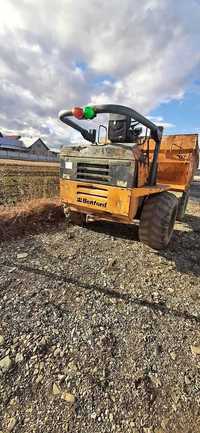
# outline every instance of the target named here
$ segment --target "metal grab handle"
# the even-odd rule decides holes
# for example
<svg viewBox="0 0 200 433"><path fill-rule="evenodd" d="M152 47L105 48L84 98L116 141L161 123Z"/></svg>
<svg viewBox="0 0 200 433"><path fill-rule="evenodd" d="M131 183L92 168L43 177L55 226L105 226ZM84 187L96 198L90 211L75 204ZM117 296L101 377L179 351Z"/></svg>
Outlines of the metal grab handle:
<svg viewBox="0 0 200 433"><path fill-rule="evenodd" d="M162 137L163 128L156 125L148 119L136 111L130 108L121 105L111 104L104 104L102 105L93 105L91 106L95 111L96 114L104 113L108 113L117 114L128 116L137 121L147 128L151 130L151 138L153 138L155 142L155 146L152 164L151 165L149 179L149 184L153 186L156 182L157 172L157 165L158 155L160 148L160 144ZM66 124L71 127L80 132L84 138L94 144L96 137L96 130L94 129L90 131L80 126L75 122L69 119L73 114L72 110L64 110L59 113L59 119Z"/></svg>
<svg viewBox="0 0 200 433"><path fill-rule="evenodd" d="M73 116L72 110L63 110L59 112L58 116L60 120L69 126L81 133L82 136L88 141L92 143L95 143L96 137L96 131L94 128L92 131L88 131L88 130L82 127L75 122L68 118L69 117Z"/></svg>
<svg viewBox="0 0 200 433"><path fill-rule="evenodd" d="M96 105L92 106L97 114L102 113L107 113L118 114L128 116L135 120L144 126L150 129L152 133L152 138L160 136L160 132L159 127L152 122L136 111L128 107L120 105L110 104L104 104L102 105Z"/></svg>
<svg viewBox="0 0 200 433"><path fill-rule="evenodd" d="M111 104L105 104L101 105L92 105L91 107L95 110L96 114L107 113L118 114L128 116L137 121L143 125L151 130L151 135L154 140L157 141L161 139L162 135L160 128L148 119L136 111L130 108L121 105ZM81 133L88 141L91 141L91 137L93 140L93 135L87 129L83 128L73 121L67 118L73 116L72 110L62 110L58 115L60 120Z"/></svg>

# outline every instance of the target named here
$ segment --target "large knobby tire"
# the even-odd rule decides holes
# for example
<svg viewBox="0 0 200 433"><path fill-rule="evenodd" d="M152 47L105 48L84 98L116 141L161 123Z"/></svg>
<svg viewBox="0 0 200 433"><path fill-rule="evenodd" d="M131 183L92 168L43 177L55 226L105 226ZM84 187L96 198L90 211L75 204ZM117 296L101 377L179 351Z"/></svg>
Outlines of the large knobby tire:
<svg viewBox="0 0 200 433"><path fill-rule="evenodd" d="M139 232L139 239L144 243L153 248L158 250L166 248L169 242L172 235L177 213L178 205L178 201L176 197L172 194L168 192L164 192L157 194L153 195L147 198L144 203L143 208L140 219Z"/></svg>

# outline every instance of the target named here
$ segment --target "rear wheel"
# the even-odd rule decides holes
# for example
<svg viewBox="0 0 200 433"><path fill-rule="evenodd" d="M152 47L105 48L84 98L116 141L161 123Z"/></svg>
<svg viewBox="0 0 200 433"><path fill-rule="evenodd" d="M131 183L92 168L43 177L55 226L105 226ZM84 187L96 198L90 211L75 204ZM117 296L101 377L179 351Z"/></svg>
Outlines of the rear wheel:
<svg viewBox="0 0 200 433"><path fill-rule="evenodd" d="M141 215L139 229L139 239L144 243L157 250L164 249L168 244L172 235L177 213L178 201L176 197L172 194L168 192L161 192L163 193L156 194L149 197L145 200L143 208Z"/></svg>
<svg viewBox="0 0 200 433"><path fill-rule="evenodd" d="M183 192L181 197L178 202L178 206L177 219L178 221L182 221L184 218L187 207L188 202L189 198L189 195L190 191L188 190L184 192Z"/></svg>

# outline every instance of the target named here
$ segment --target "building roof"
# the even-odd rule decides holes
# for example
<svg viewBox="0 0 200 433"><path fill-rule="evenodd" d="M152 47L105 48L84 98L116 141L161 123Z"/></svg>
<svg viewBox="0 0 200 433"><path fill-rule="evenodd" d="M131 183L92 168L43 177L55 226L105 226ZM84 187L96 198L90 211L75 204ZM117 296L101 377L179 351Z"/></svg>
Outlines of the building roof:
<svg viewBox="0 0 200 433"><path fill-rule="evenodd" d="M26 148L31 149L32 146L39 141L40 142L43 144L46 149L47 150L49 151L50 150L48 146L46 144L42 139L42 138L35 137L29 138L31 137L23 137L23 141L26 147Z"/></svg>
<svg viewBox="0 0 200 433"><path fill-rule="evenodd" d="M54 155L55 155L59 154L60 150L56 148L50 149L42 139L42 138L35 137L29 138L31 137L23 137L22 141L21 136L15 135L9 135L3 136L3 135L0 131L0 150L10 150L14 151L31 152L37 144L39 141L48 153L49 152Z"/></svg>
<svg viewBox="0 0 200 433"><path fill-rule="evenodd" d="M23 137L23 141L25 145L27 148L31 147L33 143L35 143L38 139L38 137Z"/></svg>
<svg viewBox="0 0 200 433"><path fill-rule="evenodd" d="M34 146L35 144L39 142L42 143L42 144L46 149L48 152L50 150L44 141L40 138L39 138L35 140L30 147Z"/></svg>
<svg viewBox="0 0 200 433"><path fill-rule="evenodd" d="M0 149L16 150L21 151L25 151L26 149L26 148L22 140L17 139L14 137L8 137L0 136Z"/></svg>

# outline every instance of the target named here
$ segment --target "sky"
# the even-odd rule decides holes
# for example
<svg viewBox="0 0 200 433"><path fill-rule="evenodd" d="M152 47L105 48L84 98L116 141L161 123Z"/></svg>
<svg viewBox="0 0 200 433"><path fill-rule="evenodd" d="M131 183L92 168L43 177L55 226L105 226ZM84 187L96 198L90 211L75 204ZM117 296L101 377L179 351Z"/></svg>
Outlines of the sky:
<svg viewBox="0 0 200 433"><path fill-rule="evenodd" d="M49 146L54 148L78 139L72 130L58 120L58 112L63 109L95 103L117 103L129 106L149 117L158 124L164 125L166 133L200 133L200 0L142 0L46 0L0 0L0 130L4 133L12 132L20 134L24 137L42 137Z"/></svg>

